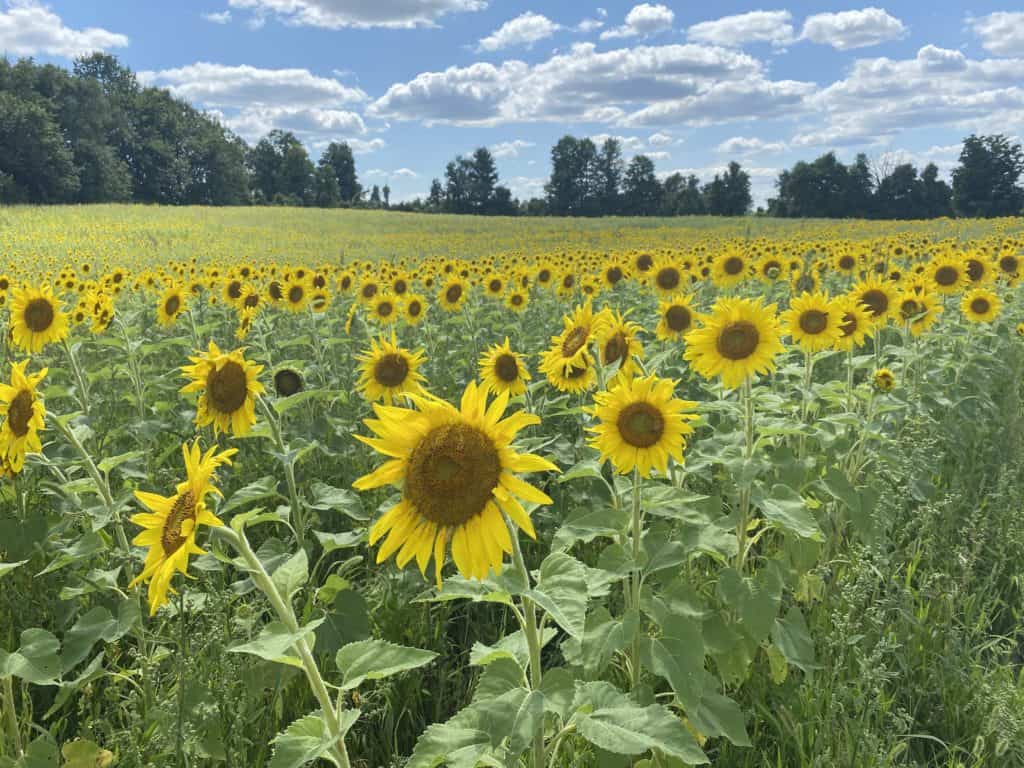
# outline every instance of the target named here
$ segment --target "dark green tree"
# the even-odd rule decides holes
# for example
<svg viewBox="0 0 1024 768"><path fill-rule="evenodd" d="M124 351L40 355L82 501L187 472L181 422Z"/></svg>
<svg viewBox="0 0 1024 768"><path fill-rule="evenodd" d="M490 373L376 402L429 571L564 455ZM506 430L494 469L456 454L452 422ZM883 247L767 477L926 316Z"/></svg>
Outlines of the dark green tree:
<svg viewBox="0 0 1024 768"><path fill-rule="evenodd" d="M1003 135L982 136L972 135L965 139L958 166L953 172L952 196L954 209L958 215L972 217L994 217L1020 215L1024 207L1024 190L1017 183L1024 169L1024 152L1019 144L1012 143Z"/></svg>
<svg viewBox="0 0 1024 768"><path fill-rule="evenodd" d="M627 166L623 179L622 196L622 209L625 214L635 216L650 216L658 214L662 197L661 186L655 174L655 168L653 162L646 155L635 155Z"/></svg>
<svg viewBox="0 0 1024 768"><path fill-rule="evenodd" d="M358 180L354 158L351 148L347 143L331 142L323 152L320 163L328 166L333 170L338 187L341 201L346 204L353 204L358 203L362 196L363 190Z"/></svg>

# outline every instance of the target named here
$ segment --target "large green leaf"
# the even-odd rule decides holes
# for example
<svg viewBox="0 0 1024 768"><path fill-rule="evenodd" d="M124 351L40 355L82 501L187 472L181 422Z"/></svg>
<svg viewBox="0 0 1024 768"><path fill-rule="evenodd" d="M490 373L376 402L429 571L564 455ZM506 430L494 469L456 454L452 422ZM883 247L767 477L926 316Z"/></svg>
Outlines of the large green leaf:
<svg viewBox="0 0 1024 768"><path fill-rule="evenodd" d="M771 633L773 642L783 654L788 662L798 667L806 673L818 668L815 656L814 644L802 613L797 606L792 606L785 617L776 619Z"/></svg>
<svg viewBox="0 0 1024 768"><path fill-rule="evenodd" d="M597 679L604 671L616 652L624 649L631 643L639 627L639 615L635 612L628 613L623 619L613 618L604 606L597 606L587 617L580 650L582 665L587 679Z"/></svg>
<svg viewBox="0 0 1024 768"><path fill-rule="evenodd" d="M739 619L739 626L750 638L759 642L768 636L779 610L783 581L777 565L770 561L768 565L760 570L754 578L742 577L732 568L725 568L719 574L718 593L724 604L731 608Z"/></svg>
<svg viewBox="0 0 1024 768"><path fill-rule="evenodd" d="M314 760L325 759L335 765L339 764L330 756L329 751L336 742L324 719L323 712L319 710L295 721L274 739L274 752L267 768L301 768ZM342 714L342 733L346 733L359 716L359 710L347 709Z"/></svg>
<svg viewBox="0 0 1024 768"><path fill-rule="evenodd" d="M714 682L710 679L697 704L686 709L688 715L693 725L704 735L710 737L723 736L736 746L745 747L752 746L746 731L743 712L734 700L710 689Z"/></svg>
<svg viewBox="0 0 1024 768"><path fill-rule="evenodd" d="M37 685L56 685L61 673L61 664L59 655L60 643L54 635L47 631L39 628L31 628L22 632L20 638L20 646L17 651L10 653L0 650L0 677L15 677Z"/></svg>
<svg viewBox="0 0 1024 768"><path fill-rule="evenodd" d="M284 599L288 601L306 584L308 577L308 559L305 550L301 549L272 572L271 579Z"/></svg>
<svg viewBox="0 0 1024 768"><path fill-rule="evenodd" d="M816 520L807 507L806 503L799 493L788 486L776 483L768 496L755 494L755 502L766 518L776 527L795 534L801 537L819 540L823 538Z"/></svg>
<svg viewBox="0 0 1024 768"><path fill-rule="evenodd" d="M667 680L680 700L688 711L700 698L703 689L704 673L704 648L701 625L698 620L681 616L667 617L662 627L662 636L650 639L645 646L645 664L654 672Z"/></svg>
<svg viewBox="0 0 1024 768"><path fill-rule="evenodd" d="M434 652L393 644L383 640L371 639L348 644L337 653L336 660L337 666L343 672L344 681L341 687L344 690L354 689L365 680L375 680L425 665L434 660L438 654Z"/></svg>
<svg viewBox="0 0 1024 768"><path fill-rule="evenodd" d="M553 552L542 562L537 587L528 593L551 617L559 626L574 638L582 638L585 627L587 595L586 567L570 555L560 552Z"/></svg>
<svg viewBox="0 0 1024 768"><path fill-rule="evenodd" d="M251 654L267 660L301 668L301 661L293 652L294 645L301 639L310 639L315 629L322 623L324 619L318 619L302 627L293 633L283 623L275 621L264 626L256 639L246 643L236 645L228 649L230 652Z"/></svg>

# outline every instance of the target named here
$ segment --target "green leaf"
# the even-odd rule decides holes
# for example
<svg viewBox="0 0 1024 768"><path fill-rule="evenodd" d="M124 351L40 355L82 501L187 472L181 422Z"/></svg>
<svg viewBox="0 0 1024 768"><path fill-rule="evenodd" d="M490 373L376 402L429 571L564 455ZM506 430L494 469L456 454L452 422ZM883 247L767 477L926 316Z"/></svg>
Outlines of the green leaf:
<svg viewBox="0 0 1024 768"><path fill-rule="evenodd" d="M544 671L540 690L544 695L545 707L547 711L557 714L563 722L567 721L575 693L575 678L567 668L559 667Z"/></svg>
<svg viewBox="0 0 1024 768"><path fill-rule="evenodd" d="M474 692L474 700L482 700L503 695L509 691L523 686L525 682L524 670L516 660L511 658L498 658L489 663L481 674Z"/></svg>
<svg viewBox="0 0 1024 768"><path fill-rule="evenodd" d="M267 475L234 492L226 502L218 511L220 515L227 515L256 502L261 502L267 499L278 497L278 481L276 477Z"/></svg>
<svg viewBox="0 0 1024 768"><path fill-rule="evenodd" d="M847 510L855 532L867 543L873 543L878 540L879 533L877 523L871 515L878 497L877 491L871 488L856 489L850 483L846 476L835 467L829 469L825 476L821 481L828 493L843 504Z"/></svg>
<svg viewBox="0 0 1024 768"><path fill-rule="evenodd" d="M61 665L59 656L60 644L57 638L48 631L38 628L31 628L22 632L20 638L21 644L17 651L10 653L0 650L0 677L15 677L37 685L56 685L61 672Z"/></svg>
<svg viewBox="0 0 1024 768"><path fill-rule="evenodd" d="M623 509L617 510L606 504L601 504L594 508L585 507L570 514L552 540L552 550L566 550L578 541L589 542L598 537L614 537L628 525L628 511Z"/></svg>
<svg viewBox="0 0 1024 768"><path fill-rule="evenodd" d="M710 737L724 736L733 744L740 747L748 747L752 745L746 732L744 715L739 706L733 699L711 690L705 690L696 706L687 708L687 713L693 725L704 735Z"/></svg>
<svg viewBox="0 0 1024 768"><path fill-rule="evenodd" d="M62 768L108 768L113 762L113 753L90 741L84 740L76 740L63 745L61 753L65 761Z"/></svg>
<svg viewBox="0 0 1024 768"><path fill-rule="evenodd" d="M97 468L106 475L113 469L123 464L140 458L144 456L143 451L132 451L106 458L101 461L97 464Z"/></svg>
<svg viewBox="0 0 1024 768"><path fill-rule="evenodd" d="M490 737L479 714L469 707L458 713L446 722L432 725L422 733L405 768L435 768L443 764L451 768L476 768L479 759L489 750L491 743Z"/></svg>
<svg viewBox="0 0 1024 768"><path fill-rule="evenodd" d="M644 662L654 672L667 680L687 711L700 699L704 681L704 646L700 621L680 616L674 616L667 619L662 627L663 636L648 640Z"/></svg>
<svg viewBox="0 0 1024 768"><path fill-rule="evenodd" d="M264 626L255 640L246 643L235 645L227 650L234 653L248 653L270 661L297 667L301 667L301 660L291 652L295 643L304 638L308 638L316 628L322 623L323 619L318 619L300 628L297 632L293 633L283 623L275 621Z"/></svg>
<svg viewBox="0 0 1024 768"><path fill-rule="evenodd" d="M267 768L301 768L315 759L326 759L336 766L335 760L327 753L336 742L325 721L322 711L319 710L295 721L274 739L274 752ZM342 733L346 733L359 717L359 710L347 709L342 714Z"/></svg>
<svg viewBox="0 0 1024 768"><path fill-rule="evenodd" d="M357 547L363 544L366 538L364 533L361 529L360 531L351 531L336 533L317 531L313 532L324 551L325 555L337 550Z"/></svg>
<svg viewBox="0 0 1024 768"><path fill-rule="evenodd" d="M602 464L598 461L594 459L586 459L579 462L575 465L557 477L557 483L566 483L581 478L599 478L603 479L602 470Z"/></svg>
<svg viewBox="0 0 1024 768"><path fill-rule="evenodd" d="M776 619L771 633L773 641L785 657L787 661L807 673L817 668L814 645L802 613L797 606L793 606L787 613L785 617Z"/></svg>
<svg viewBox="0 0 1024 768"><path fill-rule="evenodd" d="M271 579L284 599L288 601L305 585L308 579L308 559L305 550L301 549L271 573Z"/></svg>
<svg viewBox="0 0 1024 768"><path fill-rule="evenodd" d="M578 732L589 742L606 751L622 755L640 755L655 749L693 764L705 764L709 762L693 736L680 719L665 707L655 704L642 707L607 683L587 683L581 697L592 701L593 710L577 716Z"/></svg>
<svg viewBox="0 0 1024 768"><path fill-rule="evenodd" d="M755 502L765 516L774 526L802 537L822 541L823 536L814 517L808 509L804 499L793 489L780 483L772 487L771 496L755 498Z"/></svg>
<svg viewBox="0 0 1024 768"><path fill-rule="evenodd" d="M734 610L739 619L739 627L752 639L759 642L768 636L779 610L783 582L778 566L771 562L753 578L742 577L732 568L725 568L719 573L718 594L725 604Z"/></svg>
<svg viewBox="0 0 1024 768"><path fill-rule="evenodd" d="M301 404L313 400L330 399L338 394L336 391L323 389L307 389L290 396L278 399L273 402L273 407L280 416Z"/></svg>
<svg viewBox="0 0 1024 768"><path fill-rule="evenodd" d="M769 662L770 674L773 682L778 685L782 684L787 679L789 670L787 658L775 644L770 644L766 651Z"/></svg>
<svg viewBox="0 0 1024 768"><path fill-rule="evenodd" d="M364 508L361 500L358 495L348 490L334 487L321 482L314 482L311 487L312 500L309 506L315 510L339 512L358 522L367 522L371 516Z"/></svg>
<svg viewBox="0 0 1024 768"><path fill-rule="evenodd" d="M2 578L12 571L28 562L28 560L23 560L12 563L0 563L0 578Z"/></svg>
<svg viewBox="0 0 1024 768"><path fill-rule="evenodd" d="M537 587L528 594L542 607L560 627L573 637L579 639L584 635L587 601L586 567L570 555L560 552L554 552L545 559L541 565Z"/></svg>
<svg viewBox="0 0 1024 768"><path fill-rule="evenodd" d="M371 639L348 644L342 648L336 656L336 662L344 677L342 690L350 690L355 688L365 680L376 680L401 672L411 670L427 664L434 660L438 654L434 652L393 644L383 640Z"/></svg>
<svg viewBox="0 0 1024 768"><path fill-rule="evenodd" d="M530 691L523 699L513 718L508 748L515 755L521 754L532 742L535 734L538 730L543 728L543 721L545 709L544 694L540 691Z"/></svg>
<svg viewBox="0 0 1024 768"><path fill-rule="evenodd" d="M64 637L62 660L62 668L64 672L69 671L88 656L94 644L101 639L108 643L122 636L128 630L120 631L119 623L106 608L96 607L80 617Z"/></svg>
<svg viewBox="0 0 1024 768"><path fill-rule="evenodd" d="M628 613L623 620L613 618L604 606L597 606L586 618L585 629L581 645L581 651L584 673L588 679L598 678L604 671L616 652L624 649L631 643L638 629L640 616L635 612Z"/></svg>

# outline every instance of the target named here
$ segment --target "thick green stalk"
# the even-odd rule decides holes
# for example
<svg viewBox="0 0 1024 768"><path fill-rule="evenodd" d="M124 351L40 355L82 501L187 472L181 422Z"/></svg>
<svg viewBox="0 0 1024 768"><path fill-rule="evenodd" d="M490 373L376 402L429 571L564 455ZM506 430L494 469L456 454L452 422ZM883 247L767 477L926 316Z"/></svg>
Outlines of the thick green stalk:
<svg viewBox="0 0 1024 768"><path fill-rule="evenodd" d="M283 438L278 418L264 398L258 396L258 401L271 428L272 438L279 453L285 470L286 481L288 488L292 522L300 546L304 546L305 536L305 522L303 510L299 501L293 460L289 457Z"/></svg>
<svg viewBox="0 0 1024 768"><path fill-rule="evenodd" d="M517 618L519 618L529 651L529 673L531 690L540 690L543 674L541 659L543 625L538 623L537 608L533 600L523 595L522 600L523 611L516 611ZM531 584L530 575L523 556L516 527L506 521L512 539L514 563L528 589ZM543 727L539 727L534 735L531 757L531 768L543 768L545 764L545 749Z"/></svg>
<svg viewBox="0 0 1024 768"><path fill-rule="evenodd" d="M86 416L89 416L89 399L88 390L85 379L69 341L65 338L63 341L63 345L68 356L76 381L76 393L79 404Z"/></svg>
<svg viewBox="0 0 1024 768"><path fill-rule="evenodd" d="M750 518L751 496L750 487L739 489L739 497L740 517L736 530L737 544L738 548L735 567L738 572L742 574L744 569L747 555L747 529ZM750 381L748 377L743 382L740 395L744 414L744 433L745 437L744 456L748 461L753 456L755 440L754 427L754 406Z"/></svg>
<svg viewBox="0 0 1024 768"><path fill-rule="evenodd" d="M11 676L6 676L2 678L3 683L2 692L3 699L2 703L5 714L5 718L10 738L15 750L16 757L20 758L24 755L22 742L17 720L14 697L13 682Z"/></svg>
<svg viewBox="0 0 1024 768"><path fill-rule="evenodd" d="M630 595L628 606L630 610L639 613L642 577L639 565L641 555L642 535L642 488L639 469L634 467L632 478L631 537L632 558L636 566L629 583ZM640 681L640 637L638 631L634 636L630 651L630 672L632 688L636 688Z"/></svg>

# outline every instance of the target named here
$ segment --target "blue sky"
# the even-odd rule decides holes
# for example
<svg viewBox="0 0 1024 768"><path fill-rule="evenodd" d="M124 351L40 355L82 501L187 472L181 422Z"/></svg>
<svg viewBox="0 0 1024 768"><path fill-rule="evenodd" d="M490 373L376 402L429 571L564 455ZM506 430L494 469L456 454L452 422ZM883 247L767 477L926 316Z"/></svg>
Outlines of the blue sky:
<svg viewBox="0 0 1024 768"><path fill-rule="evenodd" d="M316 156L329 141L344 139L353 144L363 184L389 183L396 201L424 194L452 156L486 144L496 153L502 179L518 196L538 195L549 170L549 148L562 134L621 137L627 154L648 153L662 175L679 169L707 178L732 158L752 172L756 200L765 200L780 169L834 148L845 159L863 150L881 169L907 159L921 165L934 160L945 173L955 164L960 140L971 131L1024 135L1024 13L1004 3L890 2L880 6L789 2L770 4L666 2L453 0L0 0L0 51L65 64L81 51L101 48L117 55L148 83L164 86L220 118L251 143L275 126L294 130Z"/></svg>

